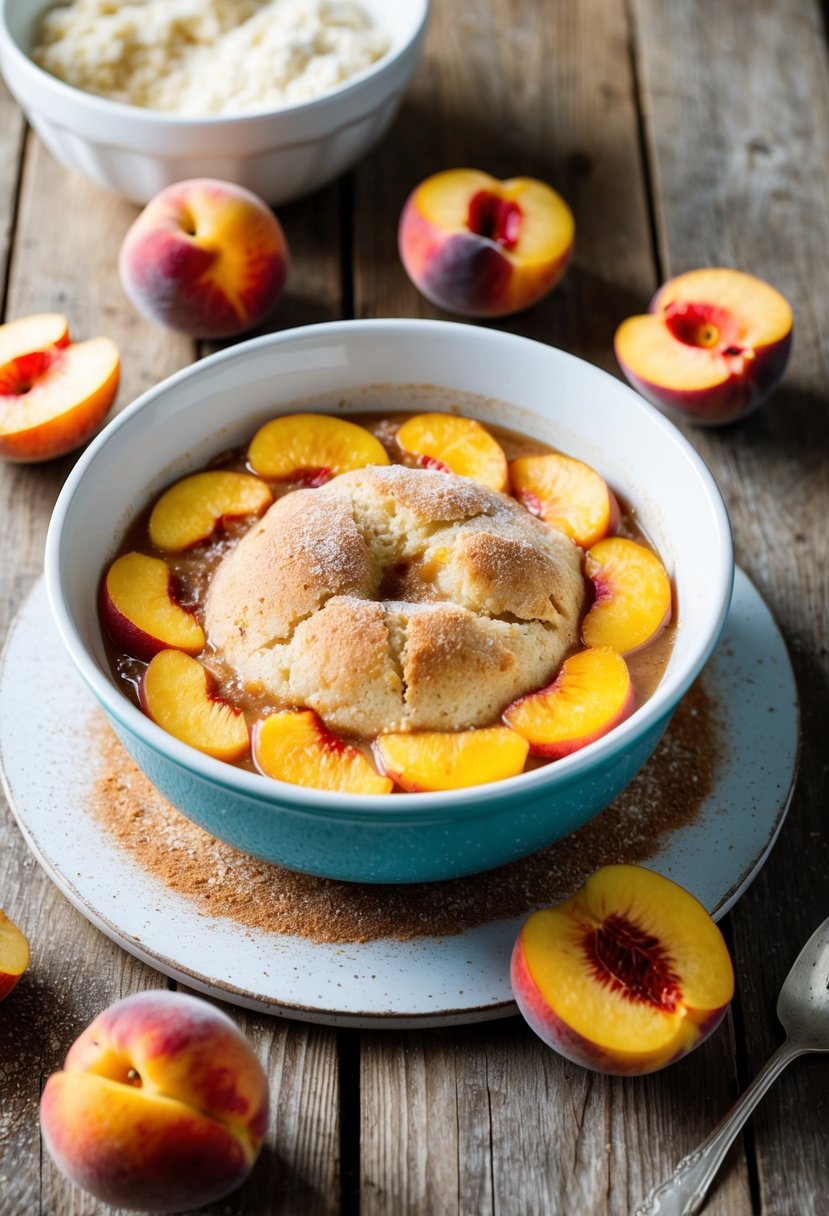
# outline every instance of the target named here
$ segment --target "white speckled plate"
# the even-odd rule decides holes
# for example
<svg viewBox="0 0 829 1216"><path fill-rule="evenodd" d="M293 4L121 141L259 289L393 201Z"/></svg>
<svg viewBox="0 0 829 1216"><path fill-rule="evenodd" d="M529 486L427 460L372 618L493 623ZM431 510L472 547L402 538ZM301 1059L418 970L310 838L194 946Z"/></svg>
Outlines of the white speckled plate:
<svg viewBox="0 0 829 1216"><path fill-rule="evenodd" d="M339 1025L408 1027L471 1022L513 1014L507 961L522 918L494 923L449 937L332 945L245 928L230 920L209 916L149 874L109 839L88 809L88 793L101 769L87 738L90 716L97 711L54 632L42 583L37 584L11 629L0 670L0 749L6 793L30 849L62 892L91 921L125 949L166 974L210 995L273 1014ZM762 866L782 825L794 785L799 745L797 693L787 651L772 616L746 575L739 571L725 633L706 671L706 687L720 705L729 705L726 746L729 759L694 822L670 834L648 865L688 887L717 918L727 911Z"/></svg>

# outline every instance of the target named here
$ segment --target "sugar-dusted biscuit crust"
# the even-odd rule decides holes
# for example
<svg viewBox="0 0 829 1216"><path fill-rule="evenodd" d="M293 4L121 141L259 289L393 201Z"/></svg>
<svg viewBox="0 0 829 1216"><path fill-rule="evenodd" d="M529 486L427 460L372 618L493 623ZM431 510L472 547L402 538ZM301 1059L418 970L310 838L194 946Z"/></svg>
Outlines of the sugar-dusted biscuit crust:
<svg viewBox="0 0 829 1216"><path fill-rule="evenodd" d="M310 706L334 731L365 737L398 729L463 729L492 723L511 700L548 682L577 641L585 593L580 551L570 540L532 516L514 500L463 478L437 471L391 466L367 468L344 474L319 489L297 490L279 499L218 566L206 598L205 622L209 643L251 691L265 692L275 707Z"/></svg>

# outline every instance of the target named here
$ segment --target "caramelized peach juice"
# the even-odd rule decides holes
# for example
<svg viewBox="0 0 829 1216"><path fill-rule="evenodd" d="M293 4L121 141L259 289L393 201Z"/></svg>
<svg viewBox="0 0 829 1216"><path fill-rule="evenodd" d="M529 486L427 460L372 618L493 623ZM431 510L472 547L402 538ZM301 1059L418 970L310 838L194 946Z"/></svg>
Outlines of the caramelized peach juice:
<svg viewBox="0 0 829 1216"><path fill-rule="evenodd" d="M256 515L223 516L210 537L180 551L161 551L150 540L150 517L160 494L142 510L127 531L115 558L132 552L163 559L170 571L172 599L203 625L203 608L210 581L220 562L251 528ZM306 708L275 703L268 691L254 691L244 686L235 672L209 644L195 656L213 681L209 698L243 715L250 728L275 711ZM625 657L633 686L634 709L648 699L658 685L667 666L675 634L673 610L670 621L649 643ZM391 463L413 468L426 467L441 468L441 462L403 449L397 438L400 428L416 416L411 410L386 413L354 413L347 420L364 428L381 443ZM131 649L122 649L109 637L104 619L105 646L112 675L118 687L135 704L142 708L141 689L148 663ZM555 449L539 440L487 423L484 429L496 440L509 464L520 457L553 454ZM631 510L612 486L620 511L613 534L654 551ZM411 572L402 565L386 572L377 596L382 599L411 599ZM326 480L326 471L311 470L293 480L261 478L275 501L299 488L318 485ZM252 474L247 446L219 454L205 469ZM342 736L336 741L357 748L376 765L370 741ZM550 761L531 752L524 765L525 771ZM232 762L247 770L258 770L249 753ZM594 598L585 574L587 590L586 612Z"/></svg>

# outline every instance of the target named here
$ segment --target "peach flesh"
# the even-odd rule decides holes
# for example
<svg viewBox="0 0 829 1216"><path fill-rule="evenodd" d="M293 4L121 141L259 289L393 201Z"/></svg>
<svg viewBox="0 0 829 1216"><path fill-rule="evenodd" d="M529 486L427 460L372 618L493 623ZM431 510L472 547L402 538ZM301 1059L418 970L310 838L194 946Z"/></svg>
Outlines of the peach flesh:
<svg viewBox="0 0 829 1216"><path fill-rule="evenodd" d="M199 661L178 650L167 649L159 652L151 661L143 675L139 691L141 707L150 718L176 738L211 756L232 762L246 754L249 747L249 733L243 712L217 695L213 678Z"/></svg>
<svg viewBox="0 0 829 1216"><path fill-rule="evenodd" d="M120 374L119 352L108 338L96 338L74 344L66 342L40 351L32 351L8 362L0 368L0 455L12 461L31 463L55 458L72 450L88 440L107 414L116 396Z"/></svg>
<svg viewBox="0 0 829 1216"><path fill-rule="evenodd" d="M67 318L61 314L51 313L41 313L21 317L6 322L0 326L0 369L7 363L31 353L48 350L51 346L64 347L69 343L69 331Z"/></svg>
<svg viewBox="0 0 829 1216"><path fill-rule="evenodd" d="M294 784L349 793L383 794L391 792L392 780L379 775L361 751L347 744L327 728L313 710L277 712L257 721L253 728L251 742L253 760L258 770L268 777Z"/></svg>
<svg viewBox="0 0 829 1216"><path fill-rule="evenodd" d="M426 413L412 416L397 429L396 438L398 445L403 452L416 456L421 467L466 476L502 493L509 492L508 464L504 452L493 436L478 421L443 413Z"/></svg>
<svg viewBox="0 0 829 1216"><path fill-rule="evenodd" d="M623 654L633 654L655 639L670 622L672 614L672 591L668 575L658 557L650 550L624 537L608 537L592 546L585 555L584 572L593 583L594 599L582 622L582 640L587 647L609 647Z"/></svg>
<svg viewBox="0 0 829 1216"><path fill-rule="evenodd" d="M530 512L564 533L578 545L586 549L618 528L621 514L617 499L607 484L597 471L583 462L559 453L520 457L510 462L509 473L514 495Z"/></svg>
<svg viewBox="0 0 829 1216"><path fill-rule="evenodd" d="M114 644L143 661L149 661L161 650L172 647L197 655L204 647L204 634L195 617L178 603L174 577L161 559L134 552L124 554L111 565L102 584L100 598L100 615L106 632Z"/></svg>
<svg viewBox="0 0 829 1216"><path fill-rule="evenodd" d="M150 540L156 547L169 552L182 552L208 539L230 519L260 515L274 500L267 486L258 478L250 474L227 470L207 470L186 477L170 486L156 503L151 513L148 526Z"/></svg>
<svg viewBox="0 0 829 1216"><path fill-rule="evenodd" d="M307 488L314 488L322 485L336 475L369 465L387 465L390 459L381 442L365 428L344 418L321 414L292 414L277 417L260 427L249 444L247 458L250 468L261 477L292 482Z"/></svg>
<svg viewBox="0 0 829 1216"><path fill-rule="evenodd" d="M503 721L528 739L531 754L552 759L560 759L596 741L622 722L633 712L635 702L633 686L625 660L610 648L594 648L578 652L565 661L551 684L544 688L518 699L504 711Z"/></svg>
<svg viewBox="0 0 829 1216"><path fill-rule="evenodd" d="M528 743L517 733L504 727L494 727L458 732L429 732L391 733L378 736L374 745L379 768L395 780L405 791L418 792L456 789L503 779L516 775L523 770L528 751Z"/></svg>

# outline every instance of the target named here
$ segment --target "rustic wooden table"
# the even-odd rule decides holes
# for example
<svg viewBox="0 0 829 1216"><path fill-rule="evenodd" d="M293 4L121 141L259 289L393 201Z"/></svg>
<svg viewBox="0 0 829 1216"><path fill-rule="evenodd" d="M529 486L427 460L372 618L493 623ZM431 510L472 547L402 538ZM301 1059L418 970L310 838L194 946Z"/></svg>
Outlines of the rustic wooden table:
<svg viewBox="0 0 829 1216"><path fill-rule="evenodd" d="M382 146L346 180L280 212L294 256L288 295L272 321L275 329L346 316L437 315L407 282L396 253L396 220L407 191L430 171L461 164L548 179L569 199L577 218L577 253L566 280L544 303L503 326L564 348L618 374L610 345L616 323L645 304L661 278L698 265L734 265L770 279L792 300L796 319L794 356L783 385L762 413L725 431L687 433L717 476L733 519L737 559L759 587L789 643L802 699L803 745L799 785L778 844L761 874L724 922L738 977L729 1021L699 1051L661 1074L627 1081L581 1071L544 1048L518 1019L467 1028L411 1032L338 1030L234 1012L268 1069L274 1102L267 1146L248 1185L210 1213L394 1216L413 1214L625 1214L708 1132L782 1036L774 1014L777 990L800 945L828 912L826 801L829 646L829 82L825 17L818 0L454 0L435 0L428 47L399 120ZM0 1010L0 1211L6 1216L88 1214L109 1211L65 1183L42 1150L36 1109L43 1081L93 1014L124 994L167 981L111 943L68 904L29 855L10 812L0 812L0 901L34 945L31 969ZM124 300L116 274L117 247L136 210L56 165L5 93L0 99L0 258L5 318L47 309L66 311L78 338L106 332L119 343L123 359L122 404L203 352L187 340L143 322ZM823 1214L829 1205L829 1076L825 1059L795 1062L766 1099L727 1161L705 1210L730 1216ZM0 469L4 553L0 574L0 614L6 627L40 571L45 525L71 458L49 466Z"/></svg>

